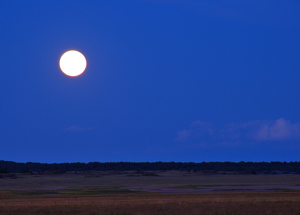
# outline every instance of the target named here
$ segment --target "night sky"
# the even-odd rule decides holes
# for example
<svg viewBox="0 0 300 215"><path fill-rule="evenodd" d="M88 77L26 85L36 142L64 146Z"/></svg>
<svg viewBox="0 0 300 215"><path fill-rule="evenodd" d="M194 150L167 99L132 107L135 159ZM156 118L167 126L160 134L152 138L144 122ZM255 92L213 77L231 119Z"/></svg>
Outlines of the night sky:
<svg viewBox="0 0 300 215"><path fill-rule="evenodd" d="M191 162L216 161L299 161L300 140L300 1L296 0L242 0L202 0L88 0L81 1L53 0L49 1L33 0L0 0L0 160L24 162L57 162L172 161ZM68 77L59 70L59 59L64 52L73 49L82 52L88 61L86 71L78 77Z"/></svg>

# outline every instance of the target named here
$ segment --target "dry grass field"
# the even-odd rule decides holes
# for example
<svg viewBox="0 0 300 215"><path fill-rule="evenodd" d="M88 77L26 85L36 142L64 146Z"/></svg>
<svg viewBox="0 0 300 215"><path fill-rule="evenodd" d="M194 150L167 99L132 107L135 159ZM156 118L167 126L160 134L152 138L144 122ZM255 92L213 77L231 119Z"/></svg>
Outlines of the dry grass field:
<svg viewBox="0 0 300 215"><path fill-rule="evenodd" d="M1 174L0 179L0 214L6 215L25 214L31 215L40 214L80 214L84 215L101 214L124 214L181 214L204 214L253 214L257 215L264 214L300 214L300 175L241 175L229 174L225 175L183 172L177 171L168 171L166 172L89 172L58 174Z"/></svg>

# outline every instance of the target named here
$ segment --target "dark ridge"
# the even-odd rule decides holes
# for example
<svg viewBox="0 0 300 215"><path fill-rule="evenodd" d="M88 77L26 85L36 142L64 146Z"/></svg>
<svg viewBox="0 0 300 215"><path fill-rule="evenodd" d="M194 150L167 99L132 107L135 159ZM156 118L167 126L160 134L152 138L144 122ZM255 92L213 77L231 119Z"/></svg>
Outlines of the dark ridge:
<svg viewBox="0 0 300 215"><path fill-rule="evenodd" d="M199 171L211 173L222 173L224 174L232 172L247 174L300 174L300 162L242 162L203 162L199 163L189 162L106 162L102 163L100 162L78 163L80 162L72 163L38 163L32 162L22 163L0 160L0 173L20 173L39 172L54 171L60 173L74 171L128 171L132 170L137 171L177 170L182 171L192 171L196 172Z"/></svg>

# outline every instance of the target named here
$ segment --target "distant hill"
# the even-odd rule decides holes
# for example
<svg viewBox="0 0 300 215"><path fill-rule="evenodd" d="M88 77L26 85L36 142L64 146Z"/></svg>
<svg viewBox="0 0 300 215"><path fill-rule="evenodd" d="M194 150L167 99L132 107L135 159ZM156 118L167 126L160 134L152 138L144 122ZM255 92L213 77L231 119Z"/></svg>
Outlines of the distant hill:
<svg viewBox="0 0 300 215"><path fill-rule="evenodd" d="M38 172L40 173L52 171L59 173L74 171L146 171L156 171L161 170L166 171L170 170L189 171L193 171L195 172L200 171L206 173L216 173L225 174L229 173L252 174L300 174L300 162L242 162L203 162L199 163L189 162L108 162L100 163L102 162L76 163L36 163L32 162L22 163L0 160L0 173L23 173Z"/></svg>

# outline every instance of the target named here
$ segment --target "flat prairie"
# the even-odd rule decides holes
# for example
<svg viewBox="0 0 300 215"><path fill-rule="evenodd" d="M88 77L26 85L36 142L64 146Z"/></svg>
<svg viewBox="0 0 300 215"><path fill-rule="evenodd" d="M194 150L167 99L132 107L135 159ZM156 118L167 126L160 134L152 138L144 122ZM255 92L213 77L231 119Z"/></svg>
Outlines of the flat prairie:
<svg viewBox="0 0 300 215"><path fill-rule="evenodd" d="M78 214L82 215L101 214L177 214L250 214L300 214L300 175L250 175L228 174L208 174L200 172L172 171L109 171L93 172L73 172L58 174L49 172L44 174L0 174L0 214L6 215L25 214Z"/></svg>

